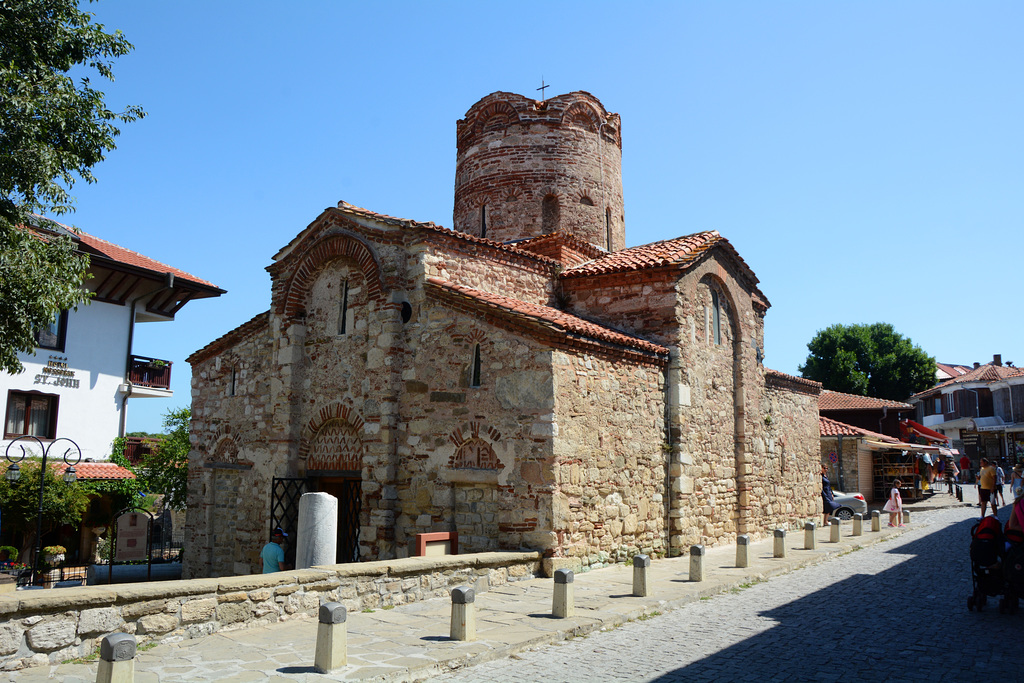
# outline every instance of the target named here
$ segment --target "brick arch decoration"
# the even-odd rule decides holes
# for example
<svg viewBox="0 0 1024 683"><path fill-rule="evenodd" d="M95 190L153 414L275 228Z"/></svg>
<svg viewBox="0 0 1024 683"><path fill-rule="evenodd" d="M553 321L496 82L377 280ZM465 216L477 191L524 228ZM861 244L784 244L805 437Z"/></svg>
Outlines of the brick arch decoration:
<svg viewBox="0 0 1024 683"><path fill-rule="evenodd" d="M585 130L592 133L597 133L601 125L599 113L590 105L584 102L577 101L565 109L562 118L562 125L574 128Z"/></svg>
<svg viewBox="0 0 1024 683"><path fill-rule="evenodd" d="M285 294L279 309L286 319L292 319L304 310L305 301L317 273L322 265L339 258L351 258L357 263L365 278L369 297L373 300L383 300L383 295L380 268L374 255L367 245L352 236L344 235L332 235L313 244L302 257L285 288Z"/></svg>
<svg viewBox="0 0 1024 683"><path fill-rule="evenodd" d="M488 130L497 130L519 122L519 117L517 112L508 102L502 101L497 101L489 104L482 108L477 114L473 129L476 134Z"/></svg>
<svg viewBox="0 0 1024 683"><path fill-rule="evenodd" d="M361 469L362 442L359 436L362 432L365 424L363 417L351 406L342 402L336 402L323 407L307 423L303 428L298 455L299 459L306 462L308 470L308 459L311 453L315 439L322 430L334 424L347 425L358 441L359 462L358 466L351 468L332 467L323 469L349 469L356 470Z"/></svg>
<svg viewBox="0 0 1024 683"><path fill-rule="evenodd" d="M363 447L359 434L349 422L340 419L330 421L323 425L310 441L307 451L306 471L343 471L358 472L362 469Z"/></svg>
<svg viewBox="0 0 1024 683"><path fill-rule="evenodd" d="M449 439L456 447L456 452L449 458L448 468L461 469L467 468L480 469L500 469L501 466L493 450L493 444L498 442L503 437L497 429L480 421L472 421L467 424L457 428L449 434Z"/></svg>

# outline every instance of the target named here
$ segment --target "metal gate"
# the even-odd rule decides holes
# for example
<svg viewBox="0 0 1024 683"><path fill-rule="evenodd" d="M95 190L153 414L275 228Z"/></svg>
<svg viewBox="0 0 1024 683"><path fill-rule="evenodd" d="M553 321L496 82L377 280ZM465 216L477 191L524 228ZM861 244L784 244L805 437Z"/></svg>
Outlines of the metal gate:
<svg viewBox="0 0 1024 683"><path fill-rule="evenodd" d="M297 527L299 511L299 501L302 495L308 491L308 483L306 478L276 478L272 479L272 490L269 532L278 527L282 528L294 542Z"/></svg>
<svg viewBox="0 0 1024 683"><path fill-rule="evenodd" d="M338 517L336 562L341 563L356 562L360 560L359 540L361 501L361 479L345 472L346 476L323 476L317 479L318 490L334 496L338 501Z"/></svg>

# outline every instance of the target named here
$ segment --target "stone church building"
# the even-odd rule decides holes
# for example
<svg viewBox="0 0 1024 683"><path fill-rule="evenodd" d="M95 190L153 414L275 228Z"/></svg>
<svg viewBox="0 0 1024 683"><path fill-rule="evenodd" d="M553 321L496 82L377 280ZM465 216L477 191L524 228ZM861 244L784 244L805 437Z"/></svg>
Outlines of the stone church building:
<svg viewBox="0 0 1024 683"><path fill-rule="evenodd" d="M218 576L259 572L258 553L273 526L294 526L298 496L304 491L326 491L339 497L339 563L413 555L417 533L457 531L459 552L511 549L540 550L551 560L545 566L596 567L642 552L669 556L685 553L691 544L731 542L739 532L761 537L779 526L792 528L820 513L817 383L767 370L762 366L763 320L770 305L750 267L725 238L710 230L627 249L621 174L621 123L590 93L576 92L541 101L499 91L475 103L458 123L453 229L384 215L342 202L324 211L273 256L271 308L193 354L193 449L190 455L186 577Z"/></svg>

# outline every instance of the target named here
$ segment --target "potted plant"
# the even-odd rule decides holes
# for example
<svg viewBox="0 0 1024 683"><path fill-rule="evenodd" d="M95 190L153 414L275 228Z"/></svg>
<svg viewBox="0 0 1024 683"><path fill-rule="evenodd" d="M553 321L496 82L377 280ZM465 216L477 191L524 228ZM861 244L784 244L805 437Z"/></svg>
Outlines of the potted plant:
<svg viewBox="0 0 1024 683"><path fill-rule="evenodd" d="M55 566L64 561L67 550L64 546L58 545L51 546L47 546L42 549L44 562L48 565Z"/></svg>

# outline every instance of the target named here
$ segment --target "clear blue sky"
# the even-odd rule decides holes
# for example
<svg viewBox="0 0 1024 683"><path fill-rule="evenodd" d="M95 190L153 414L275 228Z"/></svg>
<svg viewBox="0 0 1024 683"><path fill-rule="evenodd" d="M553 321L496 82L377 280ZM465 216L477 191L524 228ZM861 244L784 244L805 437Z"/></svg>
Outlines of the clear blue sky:
<svg viewBox="0 0 1024 683"><path fill-rule="evenodd" d="M174 401L131 401L128 430L158 431L162 412L190 402L188 354L268 308L271 256L322 211L341 199L382 213L452 226L456 122L476 100L498 89L534 96L543 76L552 95L586 89L622 118L627 245L631 246L708 229L720 230L752 267L772 305L766 317L766 366L795 375L815 332L831 324L889 322L941 362L990 361L994 352L1022 365L1021 253L1024 174L1023 2L643 2L550 2L540 11L505 3L390 3L104 0L88 6L107 27L122 29L137 50L115 63L116 84L102 83L111 105L142 104L149 117L125 127L115 151L96 169L97 185L76 184L78 211L67 220L94 234L195 274L227 290L224 297L187 304L175 322L139 325L134 352L175 361Z"/></svg>

